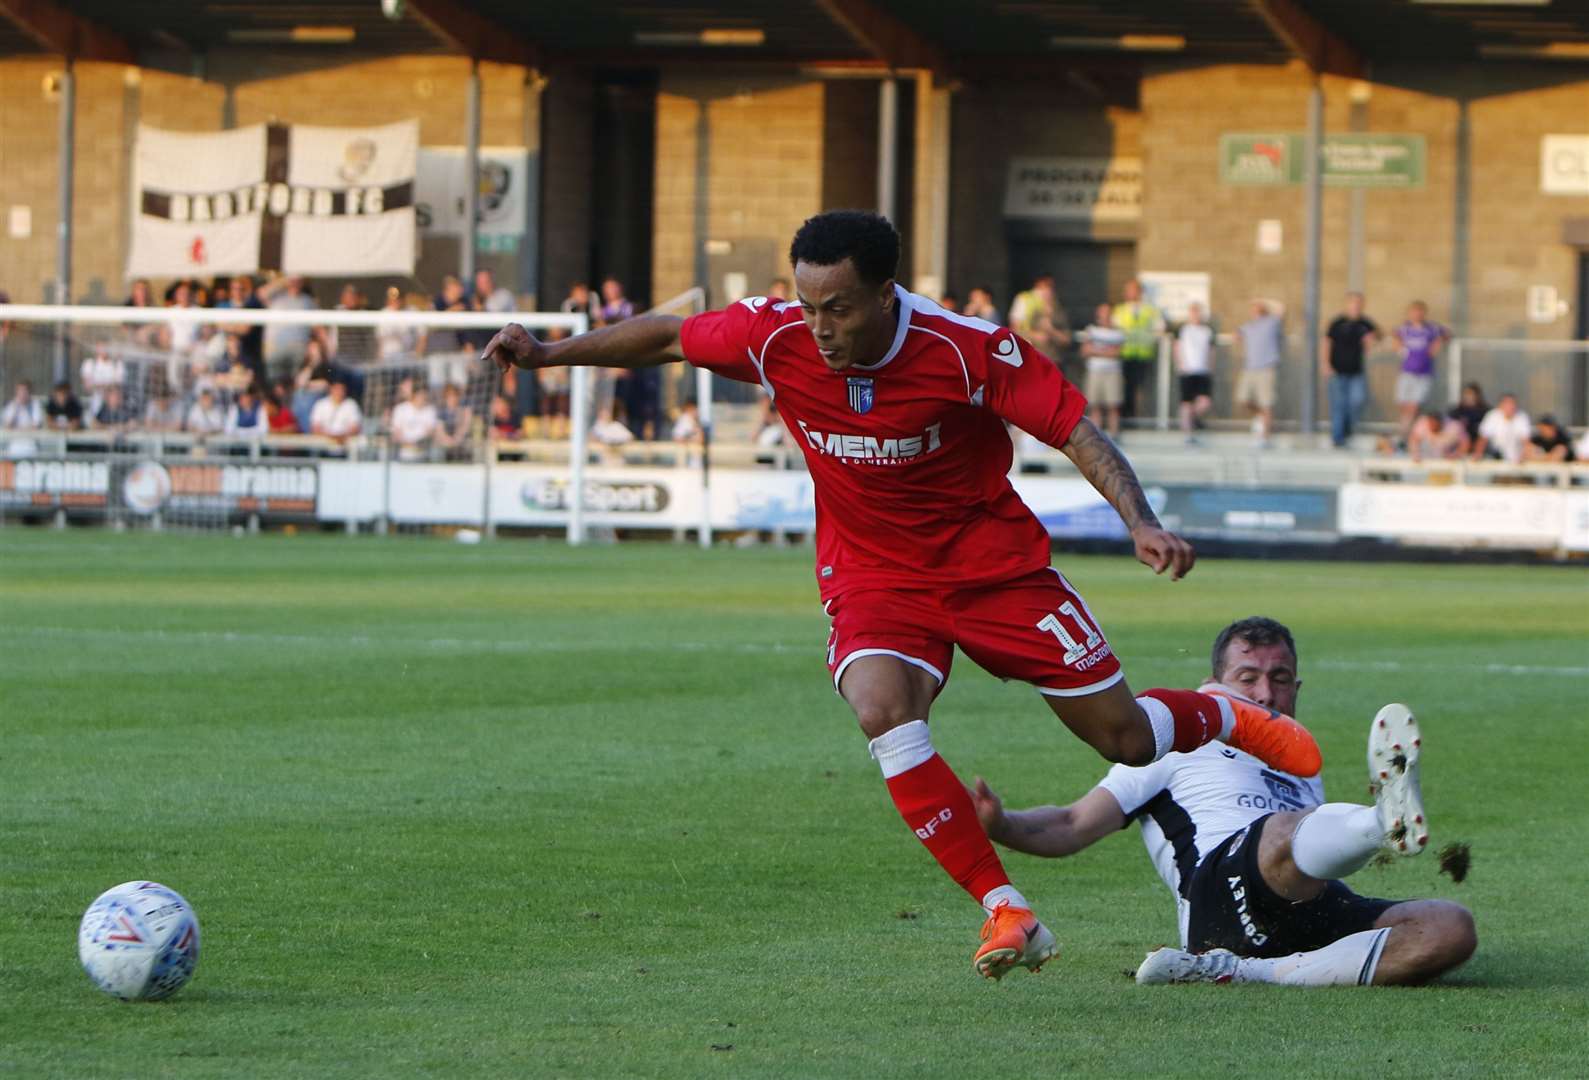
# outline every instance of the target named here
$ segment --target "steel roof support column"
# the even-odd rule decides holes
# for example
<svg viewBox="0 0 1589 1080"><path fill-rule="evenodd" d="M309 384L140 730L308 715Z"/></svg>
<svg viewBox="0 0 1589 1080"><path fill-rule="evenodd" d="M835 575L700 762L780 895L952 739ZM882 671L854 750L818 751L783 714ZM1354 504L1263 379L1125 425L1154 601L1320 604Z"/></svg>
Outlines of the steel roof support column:
<svg viewBox="0 0 1589 1080"><path fill-rule="evenodd" d="M1321 78L1315 72L1309 93L1305 159L1305 261L1303 303L1304 307L1303 332L1305 364L1300 413L1301 430L1305 442L1315 433L1319 369L1320 275L1322 228L1322 189L1323 91Z"/></svg>
<svg viewBox="0 0 1589 1080"><path fill-rule="evenodd" d="M75 71L72 57L68 56L61 77L58 120L58 182L57 263L54 303L65 304L70 302L72 279L73 199L75 156ZM54 382L62 382L70 376L66 324L58 324L56 332L53 366Z"/></svg>
<svg viewBox="0 0 1589 1080"><path fill-rule="evenodd" d="M466 112L466 145L464 157L465 184L464 201L464 224L459 263L461 279L466 290L473 290L478 236L479 164L481 129L481 84L478 59L471 59Z"/></svg>

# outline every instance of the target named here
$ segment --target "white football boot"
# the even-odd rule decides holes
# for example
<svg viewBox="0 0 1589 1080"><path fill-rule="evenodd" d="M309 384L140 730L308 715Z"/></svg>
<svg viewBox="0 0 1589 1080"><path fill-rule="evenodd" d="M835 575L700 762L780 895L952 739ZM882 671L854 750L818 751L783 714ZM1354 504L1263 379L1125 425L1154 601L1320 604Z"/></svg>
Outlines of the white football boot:
<svg viewBox="0 0 1589 1080"><path fill-rule="evenodd" d="M1135 980L1140 985L1207 982L1212 983L1228 983L1233 979L1239 959L1233 952L1223 949L1214 949L1204 953L1193 953L1180 949L1167 947L1158 949L1148 954L1135 973Z"/></svg>
<svg viewBox="0 0 1589 1080"><path fill-rule="evenodd" d="M1378 712L1371 726L1367 756L1371 792L1385 837L1384 847L1397 855L1415 855L1424 850L1429 841L1429 831L1422 803L1419 779L1419 761L1421 750L1421 734L1415 717L1404 704L1388 704Z"/></svg>

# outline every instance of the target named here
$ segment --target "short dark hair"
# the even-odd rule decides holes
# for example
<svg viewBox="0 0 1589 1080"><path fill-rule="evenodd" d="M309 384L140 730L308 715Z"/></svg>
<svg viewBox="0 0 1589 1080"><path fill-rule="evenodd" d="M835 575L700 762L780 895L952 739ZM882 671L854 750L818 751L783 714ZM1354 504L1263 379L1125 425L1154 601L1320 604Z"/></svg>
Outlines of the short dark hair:
<svg viewBox="0 0 1589 1080"><path fill-rule="evenodd" d="M888 219L871 211L857 210L835 210L816 215L806 220L794 236L789 253L791 267L802 261L820 266L834 266L849 258L863 282L877 286L897 276L901 242L899 233Z"/></svg>
<svg viewBox="0 0 1589 1080"><path fill-rule="evenodd" d="M1297 651L1291 632L1284 624L1267 617L1251 616L1232 623L1219 632L1214 642L1211 659L1212 675L1217 680L1223 675L1225 655L1232 640L1241 640L1252 646L1284 644L1292 654L1293 659L1297 659Z"/></svg>

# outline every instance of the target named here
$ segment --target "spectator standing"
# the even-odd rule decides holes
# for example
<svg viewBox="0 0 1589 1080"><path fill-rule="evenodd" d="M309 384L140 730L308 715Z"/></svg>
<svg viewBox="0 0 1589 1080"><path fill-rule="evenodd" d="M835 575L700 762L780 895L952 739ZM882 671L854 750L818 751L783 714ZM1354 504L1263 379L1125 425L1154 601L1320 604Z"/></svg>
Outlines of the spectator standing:
<svg viewBox="0 0 1589 1080"><path fill-rule="evenodd" d="M393 440L397 446L399 459L407 462L424 459L437 432L439 422L436 408L430 400L428 386L416 386L410 398L393 407L390 427Z"/></svg>
<svg viewBox="0 0 1589 1080"><path fill-rule="evenodd" d="M363 416L358 402L348 395L348 388L345 382L339 379L330 383L327 395L315 403L310 414L310 431L314 434L342 441L359 434L362 428Z"/></svg>
<svg viewBox="0 0 1589 1080"><path fill-rule="evenodd" d="M312 335L312 325L307 321L286 325L273 325L265 328L263 338L264 358L267 370L274 375L294 370L301 361ZM316 311L317 305L312 295L307 291L304 278L295 275L287 277L278 277L265 283L258 291L261 300L269 310L303 312Z"/></svg>
<svg viewBox="0 0 1589 1080"><path fill-rule="evenodd" d="M657 438L661 424L661 370L656 367L642 367L617 373L612 391L622 403L629 428L635 436L648 440ZM602 283L601 326L612 326L635 315L634 305L625 295L621 281L609 275Z"/></svg>
<svg viewBox="0 0 1589 1080"><path fill-rule="evenodd" d="M1009 313L1010 328L1022 336L1058 366L1062 366L1064 350L1071 340L1068 317L1055 293L1053 275L1041 274L1033 282L1031 288L1016 295L1012 301Z"/></svg>
<svg viewBox="0 0 1589 1080"><path fill-rule="evenodd" d="M323 329L328 355L346 361L359 362L368 361L376 355L375 333L367 326L336 327L330 326ZM344 311L365 311L369 309L368 299L354 283L348 282L342 287L335 310Z"/></svg>
<svg viewBox="0 0 1589 1080"><path fill-rule="evenodd" d="M1126 335L1120 354L1125 378L1125 390L1122 411L1124 416L1130 418L1138 416L1140 389L1151 377L1158 356L1159 338L1165 331L1165 322L1162 314L1154 305L1143 300L1140 282L1132 278L1123 287L1124 300L1113 310L1113 324Z"/></svg>
<svg viewBox="0 0 1589 1080"><path fill-rule="evenodd" d="M318 339L312 339L306 343L305 352L293 377L294 391L291 407L300 431L310 431L312 409L328 394L333 375L332 367L325 357L323 347Z"/></svg>
<svg viewBox="0 0 1589 1080"><path fill-rule="evenodd" d="M270 432L269 417L263 404L251 389L244 389L238 395L227 411L224 427L225 434L230 437L256 439L264 438Z"/></svg>
<svg viewBox="0 0 1589 1080"><path fill-rule="evenodd" d="M1252 302L1250 319L1240 327L1239 336L1243 346L1244 366L1236 388L1236 404L1246 407L1252 415L1255 444L1261 448L1270 446L1278 370L1282 354L1284 331L1281 315L1262 300Z"/></svg>
<svg viewBox="0 0 1589 1080"><path fill-rule="evenodd" d="M426 334L424 348L429 360L430 371L429 380L432 384L467 381L467 364L464 360L464 346L459 331L451 328L432 327ZM469 310L468 296L460 279L453 275L445 275L441 292L432 301L433 310L444 312L461 312Z"/></svg>
<svg viewBox="0 0 1589 1080"><path fill-rule="evenodd" d="M1380 338L1380 331L1376 324L1364 314L1364 298L1361 292L1346 293L1344 310L1329 323L1322 342L1325 359L1331 373L1328 389L1332 444L1338 448L1346 447L1367 399L1367 383L1364 367L1365 350Z"/></svg>
<svg viewBox="0 0 1589 1080"><path fill-rule="evenodd" d="M1186 444L1195 445L1198 441L1195 432L1212 405L1212 366L1214 342L1214 329L1205 321L1202 305L1195 302L1189 305L1186 320L1178 330L1175 342L1175 360L1179 377L1180 421Z"/></svg>
<svg viewBox="0 0 1589 1080"><path fill-rule="evenodd" d="M1406 319L1392 334L1401 351L1402 361L1395 389L1395 399L1400 416L1401 436L1405 439L1420 408L1427 399L1432 387L1435 360L1451 335L1445 327L1428 320L1426 304L1419 299L1408 306Z"/></svg>
<svg viewBox="0 0 1589 1080"><path fill-rule="evenodd" d="M1495 408L1491 409L1480 423L1478 437L1474 443L1471 456L1474 461L1489 457L1515 464L1521 462L1532 435L1532 425L1528 414L1520 410L1516 396L1510 393L1503 393Z"/></svg>
<svg viewBox="0 0 1589 1080"><path fill-rule="evenodd" d="M63 381L55 384L44 410L47 424L50 428L58 430L79 430L83 425L84 411L80 402L73 393L69 383Z"/></svg>
<svg viewBox="0 0 1589 1080"><path fill-rule="evenodd" d="M766 295L771 301L782 302L791 299L791 285L787 278L774 278L768 286Z"/></svg>
<svg viewBox="0 0 1589 1080"><path fill-rule="evenodd" d="M263 385L266 378L264 362L264 328L262 324L240 323L222 325L222 330L236 335L240 338L239 354L243 362ZM229 282L225 298L218 303L216 307L234 310L263 310L264 304L255 293L252 277L245 274L234 276Z"/></svg>
<svg viewBox="0 0 1589 1080"><path fill-rule="evenodd" d="M583 313L589 318L592 326L597 325L598 307L587 284L581 280L571 285L567 296L561 303L559 311L566 314Z"/></svg>
<svg viewBox="0 0 1589 1080"><path fill-rule="evenodd" d="M1528 444L1524 448L1524 460L1552 463L1573 462L1576 457L1569 435L1554 416L1548 414L1541 417L1535 425Z"/></svg>
<svg viewBox="0 0 1589 1080"><path fill-rule="evenodd" d="M375 330L375 346L377 359L384 362L410 357L417 355L421 333L417 327L383 324ZM382 311L403 311L406 307L401 289L392 285L386 291Z"/></svg>
<svg viewBox="0 0 1589 1080"><path fill-rule="evenodd" d="M168 352L167 365L167 385L179 394L190 387L195 373L192 368L195 363L203 365L204 361L199 355L203 327L196 321L186 317L172 318L165 329ZM195 308L191 285L185 281L179 281L172 288L171 307L184 312Z"/></svg>
<svg viewBox="0 0 1589 1080"><path fill-rule="evenodd" d="M151 322L132 322L124 325L124 330L133 343L148 348L161 347L166 337L166 329L163 324ZM131 283L129 295L123 306L138 308L153 308L157 306L149 280L139 278Z"/></svg>
<svg viewBox="0 0 1589 1080"><path fill-rule="evenodd" d="M470 310L478 312L488 312L506 315L515 311L517 304L513 292L495 283L493 271L482 268L475 272L472 291L468 297ZM490 329L470 330L464 333L464 341L472 350L477 352L483 349L495 332Z"/></svg>
<svg viewBox="0 0 1589 1080"><path fill-rule="evenodd" d="M598 312L599 325L605 326L612 325L633 317L635 313L634 304L625 296L623 284L615 277L610 275L603 279L601 286L601 301Z"/></svg>
<svg viewBox="0 0 1589 1080"><path fill-rule="evenodd" d="M983 286L976 286L969 291L967 303L962 313L971 317L979 318L996 325L1003 325L1002 316L995 304L991 290Z"/></svg>
<svg viewBox="0 0 1589 1080"><path fill-rule="evenodd" d="M1086 328L1081 351L1085 359L1086 373L1084 394L1088 401L1091 421L1104 428L1111 438L1119 438L1121 404L1124 394L1121 353L1126 337L1125 333L1113 325L1113 309L1107 304L1100 304L1095 311L1094 322Z"/></svg>
<svg viewBox="0 0 1589 1080"><path fill-rule="evenodd" d="M85 358L80 366L80 381L85 394L89 400L88 411L92 414L97 412L109 389L114 388L120 390L124 388L126 376L125 364L120 358L112 356L107 345L99 344L93 356Z"/></svg>
<svg viewBox="0 0 1589 1080"><path fill-rule="evenodd" d="M225 431L226 414L217 404L212 390L205 388L200 390L197 398L187 412L184 427L188 433L199 436L217 435Z"/></svg>

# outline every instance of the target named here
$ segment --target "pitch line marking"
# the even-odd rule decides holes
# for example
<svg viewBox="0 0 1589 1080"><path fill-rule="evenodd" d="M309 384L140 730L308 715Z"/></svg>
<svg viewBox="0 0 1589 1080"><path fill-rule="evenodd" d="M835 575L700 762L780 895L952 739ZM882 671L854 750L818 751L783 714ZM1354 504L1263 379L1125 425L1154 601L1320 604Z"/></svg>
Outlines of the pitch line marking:
<svg viewBox="0 0 1589 1080"><path fill-rule="evenodd" d="M144 639L203 644L208 643L364 647L385 646L488 651L525 654L598 651L608 647L602 642L539 642L534 644L490 638L428 637L377 637L366 635L294 634L241 631L196 631L132 628L57 627L12 625L0 627L0 637L20 639L39 636L78 638ZM1476 665L1380 660L1325 659L1308 662L1309 668L1349 672L1478 672L1491 675L1589 677L1589 666L1488 663ZM809 643L786 643L658 641L633 643L625 648L662 652L728 652L758 654L806 653L821 650ZM1199 658L1183 657L1177 661L1186 665L1207 663Z"/></svg>

